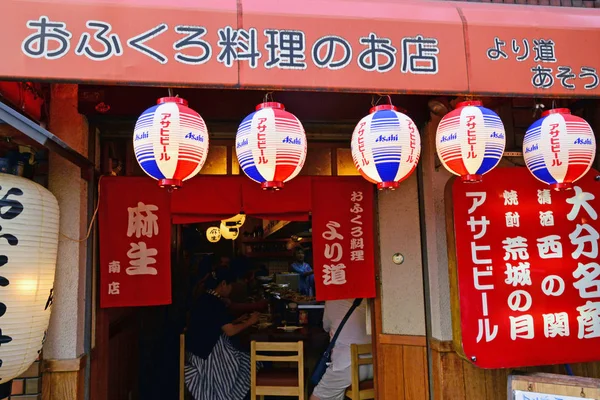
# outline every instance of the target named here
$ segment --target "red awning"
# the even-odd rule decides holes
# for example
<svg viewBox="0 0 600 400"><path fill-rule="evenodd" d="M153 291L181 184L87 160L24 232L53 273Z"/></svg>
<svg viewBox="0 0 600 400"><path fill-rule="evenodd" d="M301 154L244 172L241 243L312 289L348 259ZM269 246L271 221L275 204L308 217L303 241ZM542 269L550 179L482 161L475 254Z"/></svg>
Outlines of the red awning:
<svg viewBox="0 0 600 400"><path fill-rule="evenodd" d="M182 86L278 89L282 88L407 93L462 93L524 95L599 96L598 73L600 66L600 10L572 8L453 2L382 0L307 0L294 2L273 0L221 0L217 2L185 0L170 4L162 0L3 0L0 29L3 39L0 43L0 79L27 79Z"/></svg>

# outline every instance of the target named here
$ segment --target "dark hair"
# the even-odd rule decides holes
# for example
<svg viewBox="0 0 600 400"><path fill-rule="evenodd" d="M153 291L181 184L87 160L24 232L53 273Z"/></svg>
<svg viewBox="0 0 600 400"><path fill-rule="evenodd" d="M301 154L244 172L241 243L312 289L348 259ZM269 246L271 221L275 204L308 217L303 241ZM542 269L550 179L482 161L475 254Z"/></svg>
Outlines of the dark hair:
<svg viewBox="0 0 600 400"><path fill-rule="evenodd" d="M207 289L213 290L219 286L224 280L226 284L231 284L236 280L236 276L231 272L229 268L220 268L216 271L211 273L208 277L204 283L204 287Z"/></svg>

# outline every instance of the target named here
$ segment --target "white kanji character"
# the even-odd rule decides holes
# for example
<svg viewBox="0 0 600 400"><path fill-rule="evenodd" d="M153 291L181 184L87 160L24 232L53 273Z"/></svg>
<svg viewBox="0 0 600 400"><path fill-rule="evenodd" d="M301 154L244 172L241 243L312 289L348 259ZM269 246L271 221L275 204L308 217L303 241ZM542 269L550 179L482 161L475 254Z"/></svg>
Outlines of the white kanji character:
<svg viewBox="0 0 600 400"><path fill-rule="evenodd" d="M514 287L518 285L524 286L527 285L532 285L530 273L530 262L519 262L518 266L514 266L509 263L506 263L507 270L505 272L506 277L505 283Z"/></svg>
<svg viewBox="0 0 600 400"><path fill-rule="evenodd" d="M506 227L520 227L520 216L518 212L506 212L505 215Z"/></svg>
<svg viewBox="0 0 600 400"><path fill-rule="evenodd" d="M111 261L109 264L109 273L120 273L120 267L121 269L120 262L121 261Z"/></svg>
<svg viewBox="0 0 600 400"><path fill-rule="evenodd" d="M140 242L138 243L130 243L130 250L126 253L130 260L129 264L132 265L125 270L128 275L157 275L157 269L149 266L156 263L156 259L152 258L158 254L157 250L153 248L148 249L145 242Z"/></svg>
<svg viewBox="0 0 600 400"><path fill-rule="evenodd" d="M485 203L487 194L486 192L467 192L465 197L472 198L473 198L473 202L472 205L468 211L468 214L472 214L477 208Z"/></svg>
<svg viewBox="0 0 600 400"><path fill-rule="evenodd" d="M542 283L542 290L545 295L550 296L556 297L561 296L564 292L565 288L565 284L564 279L557 275L550 275L545 277ZM555 289L555 282L559 283L558 284L558 288Z"/></svg>
<svg viewBox="0 0 600 400"><path fill-rule="evenodd" d="M559 313L543 314L544 326L544 334L546 338L553 338L557 336L561 336L566 337L570 335L569 322L568 313L564 312Z"/></svg>
<svg viewBox="0 0 600 400"><path fill-rule="evenodd" d="M554 226L554 220L553 211L540 211L539 214L540 221L540 225L546 227L550 226Z"/></svg>
<svg viewBox="0 0 600 400"><path fill-rule="evenodd" d="M586 210L590 217L595 221L598 217L596 212L592 206L588 202L595 199L595 195L589 192L585 192L578 186L574 186L574 196L566 200L566 202L573 205L573 206L567 217L572 222L578 215L582 206Z"/></svg>
<svg viewBox="0 0 600 400"><path fill-rule="evenodd" d="M537 190L537 194L538 202L541 205L548 204L552 204L551 197L551 193L549 189L544 189L540 190Z"/></svg>
<svg viewBox="0 0 600 400"><path fill-rule="evenodd" d="M358 226L355 226L351 228L351 234L354 238L358 238L363 236L363 234L362 227Z"/></svg>
<svg viewBox="0 0 600 400"><path fill-rule="evenodd" d="M364 251L362 250L358 250L354 251L351 251L351 261L364 261Z"/></svg>
<svg viewBox="0 0 600 400"><path fill-rule="evenodd" d="M510 259L515 260L525 260L529 259L527 248L527 239L523 237L520 236L513 238L508 237L502 242L505 253L504 260L507 261Z"/></svg>
<svg viewBox="0 0 600 400"><path fill-rule="evenodd" d="M494 340L497 335L498 331L498 326L494 324L492 329L490 326L490 322L488 318L483 319L478 319L478 329L477 344L481 341L485 334L485 341L490 342Z"/></svg>
<svg viewBox="0 0 600 400"><path fill-rule="evenodd" d="M559 336L569 336L569 314L562 312L561 313L541 314L544 319L544 334L547 338L551 338Z"/></svg>
<svg viewBox="0 0 600 400"><path fill-rule="evenodd" d="M332 240L343 240L343 235L337 232L337 229L341 227L340 223L339 223L335 221L330 221L326 224L327 230L322 233L322 237L327 240L331 241Z"/></svg>
<svg viewBox="0 0 600 400"><path fill-rule="evenodd" d="M362 238L352 238L351 241L351 250L360 249L364 249L364 239Z"/></svg>
<svg viewBox="0 0 600 400"><path fill-rule="evenodd" d="M515 290L508 296L507 302L511 310L515 311L519 311L523 312L529 310L532 304L532 298L529 292L522 290Z"/></svg>
<svg viewBox="0 0 600 400"><path fill-rule="evenodd" d="M558 258L562 258L563 254L562 249L562 245L560 241L560 236L556 235L551 235L537 239L537 245L540 258L545 259Z"/></svg>
<svg viewBox="0 0 600 400"><path fill-rule="evenodd" d="M110 282L108 288L108 294L111 295L120 295L120 283L118 282Z"/></svg>
<svg viewBox="0 0 600 400"><path fill-rule="evenodd" d="M572 274L574 278L579 279L572 285L579 290L579 294L581 298L591 298L600 297L600 280L596 279L600 276L600 265L594 262L591 262L587 264L579 263L577 268Z"/></svg>
<svg viewBox="0 0 600 400"><path fill-rule="evenodd" d="M513 341L518 338L527 339L534 339L534 327L533 316L529 315L516 316L518 317L509 316L511 332L510 335Z"/></svg>
<svg viewBox="0 0 600 400"><path fill-rule="evenodd" d="M350 210L351 213L358 214L363 212L363 208L361 207L359 203L354 203L353 207Z"/></svg>
<svg viewBox="0 0 600 400"><path fill-rule="evenodd" d="M363 199L363 192L359 191L360 192L353 191L351 197L351 202L361 202Z"/></svg>
<svg viewBox="0 0 600 400"><path fill-rule="evenodd" d="M478 259L477 254L478 251L490 251L491 247L488 245L477 246L475 242L471 242L471 249L472 261L473 263L478 265L487 264L491 264L493 260L489 259Z"/></svg>
<svg viewBox="0 0 600 400"><path fill-rule="evenodd" d="M572 254L573 259L578 259L582 255L594 259L598 258L598 240L600 237L599 233L591 226L587 224L577 224L576 230L569 235L572 244L577 246L576 250ZM585 251L586 243L590 243L590 251ZM582 235L584 228L587 231L588 235Z"/></svg>
<svg viewBox="0 0 600 400"><path fill-rule="evenodd" d="M335 243L331 244L327 243L326 242L324 252L324 256L329 260L333 262L337 262L342 259L343 255L343 248L341 244L339 243Z"/></svg>
<svg viewBox="0 0 600 400"><path fill-rule="evenodd" d="M519 205L518 198L518 193L514 190L509 191L505 190L504 190L503 194L504 202L504 206L509 205L513 206L515 205Z"/></svg>
<svg viewBox="0 0 600 400"><path fill-rule="evenodd" d="M345 270L346 266L343 264L334 264L330 265L324 265L323 268L324 272L323 277L323 284L327 286L330 285L342 285L346 283L346 277Z"/></svg>
<svg viewBox="0 0 600 400"><path fill-rule="evenodd" d="M481 231L479 233L475 234L473 238L476 240L481 238L485 235L487 231L487 227L490 223L490 222L484 215L480 220L476 220L474 216L471 216L467 224L470 228L472 233L475 233L477 225L481 227Z"/></svg>
<svg viewBox="0 0 600 400"><path fill-rule="evenodd" d="M492 266L488 266L485 271L479 271L476 266L473 269L473 275L474 287L478 290L489 290L494 289L494 285L493 284L483 285L479 283L479 278L483 276L484 277L494 276L493 275L493 268Z"/></svg>
<svg viewBox="0 0 600 400"><path fill-rule="evenodd" d="M581 314L577 318L579 327L578 334L578 339L584 339L600 337L600 302L595 302L587 301L584 306L577 307L577 311Z"/></svg>
<svg viewBox="0 0 600 400"><path fill-rule="evenodd" d="M137 207L132 207L128 208L128 223L127 236L130 237L135 234L136 238L140 238L142 236L151 237L154 235L159 233L158 220L158 216L152 212L158 211L158 207L155 205L146 205L139 201Z"/></svg>

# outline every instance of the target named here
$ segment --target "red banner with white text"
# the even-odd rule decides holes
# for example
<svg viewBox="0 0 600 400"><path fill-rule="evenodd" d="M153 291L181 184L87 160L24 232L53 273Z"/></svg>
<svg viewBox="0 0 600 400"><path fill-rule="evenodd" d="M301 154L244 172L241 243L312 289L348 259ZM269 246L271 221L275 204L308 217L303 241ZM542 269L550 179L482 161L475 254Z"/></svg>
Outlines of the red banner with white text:
<svg viewBox="0 0 600 400"><path fill-rule="evenodd" d="M313 178L312 199L313 259L317 301L355 298L375 298L374 228L373 223L373 185L361 178Z"/></svg>
<svg viewBox="0 0 600 400"><path fill-rule="evenodd" d="M170 201L168 191L159 188L155 181L147 178L125 178L102 178L100 190L100 205L99 212L100 234L100 300L101 308L162 305L171 303L171 282L170 249L171 244Z"/></svg>
<svg viewBox="0 0 600 400"><path fill-rule="evenodd" d="M600 359L600 267L598 263L600 231L600 183L595 179L599 172L592 170L576 183L573 190L554 191L534 178L526 168L497 168L485 176L482 183L466 184L457 179L452 184L453 211L458 285L456 292L460 303L460 322L464 355L476 365L483 368L505 368L596 361Z"/></svg>

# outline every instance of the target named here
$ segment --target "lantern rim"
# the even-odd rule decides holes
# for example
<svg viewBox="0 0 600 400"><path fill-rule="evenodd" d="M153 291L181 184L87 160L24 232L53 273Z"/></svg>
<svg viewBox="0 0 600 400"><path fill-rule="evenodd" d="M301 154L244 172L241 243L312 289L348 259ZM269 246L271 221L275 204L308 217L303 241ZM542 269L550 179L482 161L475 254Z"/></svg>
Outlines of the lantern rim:
<svg viewBox="0 0 600 400"><path fill-rule="evenodd" d="M262 109L269 108L284 110L285 110L285 108L283 104L278 102L265 102L258 104L256 107L256 111L258 111Z"/></svg>
<svg viewBox="0 0 600 400"><path fill-rule="evenodd" d="M554 109L547 110L542 113L542 117L545 117L552 114L571 114L571 110L568 108L552 108Z"/></svg>
<svg viewBox="0 0 600 400"><path fill-rule="evenodd" d="M184 106L188 106L188 101L180 97L162 97L157 100L157 104L174 103L176 103Z"/></svg>
<svg viewBox="0 0 600 400"><path fill-rule="evenodd" d="M557 191L566 190L570 190L573 188L573 184L570 182L558 182L560 183L556 183L550 184L550 188Z"/></svg>
<svg viewBox="0 0 600 400"><path fill-rule="evenodd" d="M380 190L388 189L390 190L394 190L398 188L399 186L399 182L395 181L383 181L385 182L381 182L377 183L377 188Z"/></svg>
<svg viewBox="0 0 600 400"><path fill-rule="evenodd" d="M395 106L391 104L380 104L382 105L378 105L371 108L369 112L371 114L378 111L382 111L386 110L386 111L390 110L394 111L398 111L398 108Z"/></svg>
<svg viewBox="0 0 600 400"><path fill-rule="evenodd" d="M467 174L465 175L461 175L461 180L466 183L478 183L482 182L483 178L483 176L479 174Z"/></svg>
<svg viewBox="0 0 600 400"><path fill-rule="evenodd" d="M261 183L261 186L263 190L279 190L284 187L284 183L281 181L266 181Z"/></svg>
<svg viewBox="0 0 600 400"><path fill-rule="evenodd" d="M178 179L160 179L158 182L159 186L164 188L165 187L169 188L170 189L177 189L181 187L182 185L182 180Z"/></svg>
<svg viewBox="0 0 600 400"><path fill-rule="evenodd" d="M479 106L479 107L483 106L483 105L482 101L478 100L466 100L468 101L463 101L458 103L455 108L456 109L468 106Z"/></svg>

